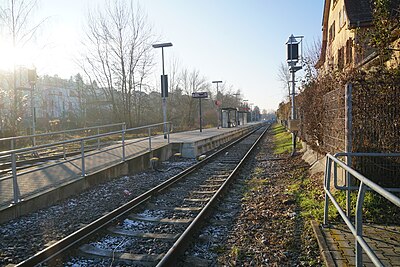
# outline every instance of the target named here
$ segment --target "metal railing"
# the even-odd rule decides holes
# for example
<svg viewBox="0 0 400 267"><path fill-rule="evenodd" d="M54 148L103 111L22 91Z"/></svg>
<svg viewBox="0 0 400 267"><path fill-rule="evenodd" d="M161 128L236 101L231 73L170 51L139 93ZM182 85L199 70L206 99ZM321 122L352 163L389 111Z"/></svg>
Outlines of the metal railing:
<svg viewBox="0 0 400 267"><path fill-rule="evenodd" d="M400 199L392 193L386 188L381 187L350 167L344 162L337 158L339 156L372 156L376 157L381 156L399 157L400 153L385 154L375 153L342 153L334 155L327 154L326 159L326 166L324 178L325 205L324 208L324 225L328 226L328 221L329 201L331 201L355 238L356 266L358 267L363 265L362 255L363 249L375 266L384 266L373 251L366 242L363 236L362 208L366 191L371 190L377 193L399 207L400 207ZM331 192L331 187L332 165L335 182L335 187L340 190L347 190L348 193L351 190L358 190L358 194L356 203L355 218L355 225L352 223L349 210L350 208L350 196L347 200L347 214L343 210L335 199ZM342 168L346 173L346 186L343 187L337 186L337 169L338 167ZM351 177L358 180L360 184L359 187L351 186L350 181Z"/></svg>
<svg viewBox="0 0 400 267"><path fill-rule="evenodd" d="M0 142L9 141L10 141L10 150L16 149L17 147L16 145L18 140L22 140L27 139L32 142L32 146L36 146L36 139L39 137L43 137L60 135L64 137L64 140L67 133L88 132L91 130L96 129L97 131L97 135L101 134L100 133L100 129L111 128L111 127L120 126L122 131L122 129L126 126L125 122L121 123L119 123L103 125L93 126L73 129L55 132L51 132L38 134L12 137L0 138Z"/></svg>
<svg viewBox="0 0 400 267"><path fill-rule="evenodd" d="M159 123L135 128L126 129L124 124L122 124L122 130L115 131L79 138L72 139L46 144L31 147L16 149L0 152L0 157L7 157L11 158L11 175L1 177L0 182L12 179L13 195L13 200L10 204L14 205L21 201L21 196L18 183L18 177L24 175L37 171L49 168L55 166L78 160L81 159L81 176L87 176L86 162L84 158L119 148L121 149L120 161L124 162L126 159L126 146L143 141L148 139L148 144L147 151L152 151L152 136L156 136L152 133L152 129L165 125L163 123ZM63 160L56 162L45 162L45 164L38 165L33 168L28 168L27 170L17 171L17 154L34 152L51 147L65 146L67 144L72 144L74 143L79 144L80 149L76 155L67 159L64 154ZM113 136L117 135L121 137L115 144L98 150L99 151L91 151L85 154L85 142L96 139L98 143L101 138ZM130 139L126 139L126 134L136 131L144 131L147 133L142 138ZM172 127L171 122L166 122L167 134L167 142L170 143L170 134ZM93 129L97 127L89 127Z"/></svg>

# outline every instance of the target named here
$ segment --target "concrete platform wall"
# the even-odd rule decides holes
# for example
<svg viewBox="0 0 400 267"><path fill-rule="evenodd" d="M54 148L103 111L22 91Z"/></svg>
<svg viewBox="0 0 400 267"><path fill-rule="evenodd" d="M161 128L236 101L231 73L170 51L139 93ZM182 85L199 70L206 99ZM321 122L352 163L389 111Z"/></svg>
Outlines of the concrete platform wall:
<svg viewBox="0 0 400 267"><path fill-rule="evenodd" d="M201 140L193 142L187 142L178 144L179 149L182 157L189 158L194 158L213 149L214 149L223 144L231 141L242 136L251 131L259 125L253 125L248 127L239 128L235 131L229 132L219 135L211 137Z"/></svg>
<svg viewBox="0 0 400 267"><path fill-rule="evenodd" d="M136 173L148 169L150 166L150 159L155 156L163 160L167 160L172 154L172 144L160 148L134 158L128 159L124 162L119 163L102 169L83 177L78 177L65 183L38 193L27 198L16 205L10 206L4 209L0 210L0 223L2 223L32 212L36 211L42 208L50 206L61 200L65 199L74 195L82 192L94 186L121 176Z"/></svg>

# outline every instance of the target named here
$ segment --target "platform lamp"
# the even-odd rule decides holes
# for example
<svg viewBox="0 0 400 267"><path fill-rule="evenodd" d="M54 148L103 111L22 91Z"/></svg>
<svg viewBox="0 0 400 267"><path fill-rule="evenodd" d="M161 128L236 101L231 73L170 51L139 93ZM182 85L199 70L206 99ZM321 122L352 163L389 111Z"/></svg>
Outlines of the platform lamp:
<svg viewBox="0 0 400 267"><path fill-rule="evenodd" d="M153 48L161 48L162 52L162 66L161 85L161 95L162 99L163 119L163 123L164 139L167 139L167 134L166 123L167 119L166 112L166 97L168 97L168 77L169 76L165 75L164 68L164 47L171 47L173 43L162 43L158 44L152 44Z"/></svg>
<svg viewBox="0 0 400 267"><path fill-rule="evenodd" d="M295 154L296 148L296 140L298 128L298 122L296 114L295 105L295 72L302 68L301 64L302 56L302 48L299 52L299 47L301 44L303 36L295 36L292 34L286 43L287 47L287 62L289 66L289 71L292 75L291 76L292 90L290 94L291 98L291 118L289 121L289 129L292 133L292 156L296 155ZM299 66L297 64L300 62ZM300 39L299 41L296 39Z"/></svg>
<svg viewBox="0 0 400 267"><path fill-rule="evenodd" d="M242 100L243 104L243 111L247 111L248 113L249 109L248 102L250 100L244 99ZM246 121L247 119L247 112L246 114Z"/></svg>
<svg viewBox="0 0 400 267"><path fill-rule="evenodd" d="M34 97L34 90L36 86L37 78L37 76L36 69L28 69L28 81L31 87L30 92L31 104L32 124L32 130L31 135L33 136L32 140L33 144L33 146L36 146L36 136L35 138L36 130L36 113Z"/></svg>
<svg viewBox="0 0 400 267"><path fill-rule="evenodd" d="M216 99L216 103L215 103L217 107L217 129L219 129L220 125L220 116L219 107L221 104L222 103L218 101L218 92L219 94L218 88L218 84L223 82L221 81L212 81L212 83L216 83L217 87L216 90L217 88Z"/></svg>
<svg viewBox="0 0 400 267"><path fill-rule="evenodd" d="M254 103L251 103L249 104L250 108L250 119L252 123L254 119L254 121L255 121L253 113L253 110L254 112L253 107Z"/></svg>

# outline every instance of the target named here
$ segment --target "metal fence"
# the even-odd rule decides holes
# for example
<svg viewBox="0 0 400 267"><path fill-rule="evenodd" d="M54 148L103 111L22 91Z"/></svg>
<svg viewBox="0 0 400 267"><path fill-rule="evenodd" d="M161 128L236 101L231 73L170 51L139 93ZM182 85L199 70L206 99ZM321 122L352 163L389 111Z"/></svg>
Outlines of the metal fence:
<svg viewBox="0 0 400 267"><path fill-rule="evenodd" d="M392 83L387 83L383 85L378 80L382 78L377 77L377 83L354 84L352 99L353 104L352 113L352 152L372 152L387 153L400 152L400 95L399 80ZM370 178L375 182L379 182L372 177L381 177L379 183L388 187L393 186L400 187L400 158L358 157L353 162L353 166L362 173Z"/></svg>
<svg viewBox="0 0 400 267"><path fill-rule="evenodd" d="M323 100L324 107L323 136L323 147L325 151L331 153L335 153L341 151L345 151L345 92L344 88L338 88L338 89L331 91L324 95Z"/></svg>
<svg viewBox="0 0 400 267"><path fill-rule="evenodd" d="M11 204L15 204L21 201L21 193L19 188L18 177L59 165L79 160L80 164L79 168L80 172L75 175L87 176L86 158L102 153L112 153L114 158L121 162L126 161L126 149L128 145L141 143L144 151L152 151L152 138L158 133L162 133L163 123L159 123L140 127L125 129L125 124L123 124L122 130L113 131L105 133L92 135L87 137L77 138L51 143L30 147L23 148L0 152L0 158L9 158L10 169L11 175L7 174L0 177L0 182L8 181L12 180L13 196L13 200ZM32 153L36 153L41 150L63 147L74 143L78 149L73 156L66 158L64 150L64 156L56 161L48 161L42 162L36 165L29 164L29 168L17 169L17 160L20 155ZM109 146L96 150L87 151L87 147L93 145L90 143L99 143L102 138L107 138L111 137L115 140L116 135L118 140ZM134 132L141 132L143 137L132 139L127 139L126 135ZM170 143L170 132L172 128L172 124L167 122L166 142ZM121 150L119 156L114 152ZM143 131L148 134L143 135ZM16 139L9 138L11 141Z"/></svg>
<svg viewBox="0 0 400 267"><path fill-rule="evenodd" d="M324 212L324 226L328 225L329 203L331 201L348 227L355 238L356 264L357 267L363 266L362 252L364 251L376 266L384 266L376 254L366 242L363 233L363 204L366 191L371 190L385 198L398 207L400 207L400 198L389 191L395 191L399 192L400 188L384 188L367 178L349 166L344 162L337 158L343 156L349 157L366 156L379 158L386 157L395 157L400 158L400 153L385 154L375 153L341 153L334 156L327 154L326 161L326 166L324 180L325 203ZM347 191L346 212L342 209L331 192L331 186L332 174L334 175L335 185L336 189ZM352 190L358 190L358 194L355 213L355 223L353 224L351 219L350 192ZM346 183L345 187L337 186L337 175L338 167L345 171L347 175ZM352 186L350 176L357 180L360 186Z"/></svg>
<svg viewBox="0 0 400 267"><path fill-rule="evenodd" d="M124 129L126 123L121 123L102 125L74 129L66 130L55 132L51 132L31 135L21 136L12 137L0 138L0 147L4 148L8 148L11 150L28 146L35 146L39 144L51 143L50 140L64 140L68 139L75 134L82 134L86 136L95 135L95 134L99 135L103 130L117 128Z"/></svg>

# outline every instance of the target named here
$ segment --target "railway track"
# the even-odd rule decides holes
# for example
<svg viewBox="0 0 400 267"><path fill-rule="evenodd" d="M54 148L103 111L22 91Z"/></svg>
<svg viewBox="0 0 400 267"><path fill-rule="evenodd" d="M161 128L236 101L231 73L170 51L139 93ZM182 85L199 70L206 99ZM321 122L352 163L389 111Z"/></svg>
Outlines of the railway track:
<svg viewBox="0 0 400 267"><path fill-rule="evenodd" d="M115 210L107 214L17 265L18 266L33 266L41 264L55 266L70 266L75 264L79 266L111 266L115 264L121 266L174 266L179 254L183 252L186 247L212 210L217 201L233 179L247 157L270 126L264 126L257 129L223 149L216 152L197 164L187 169Z"/></svg>

